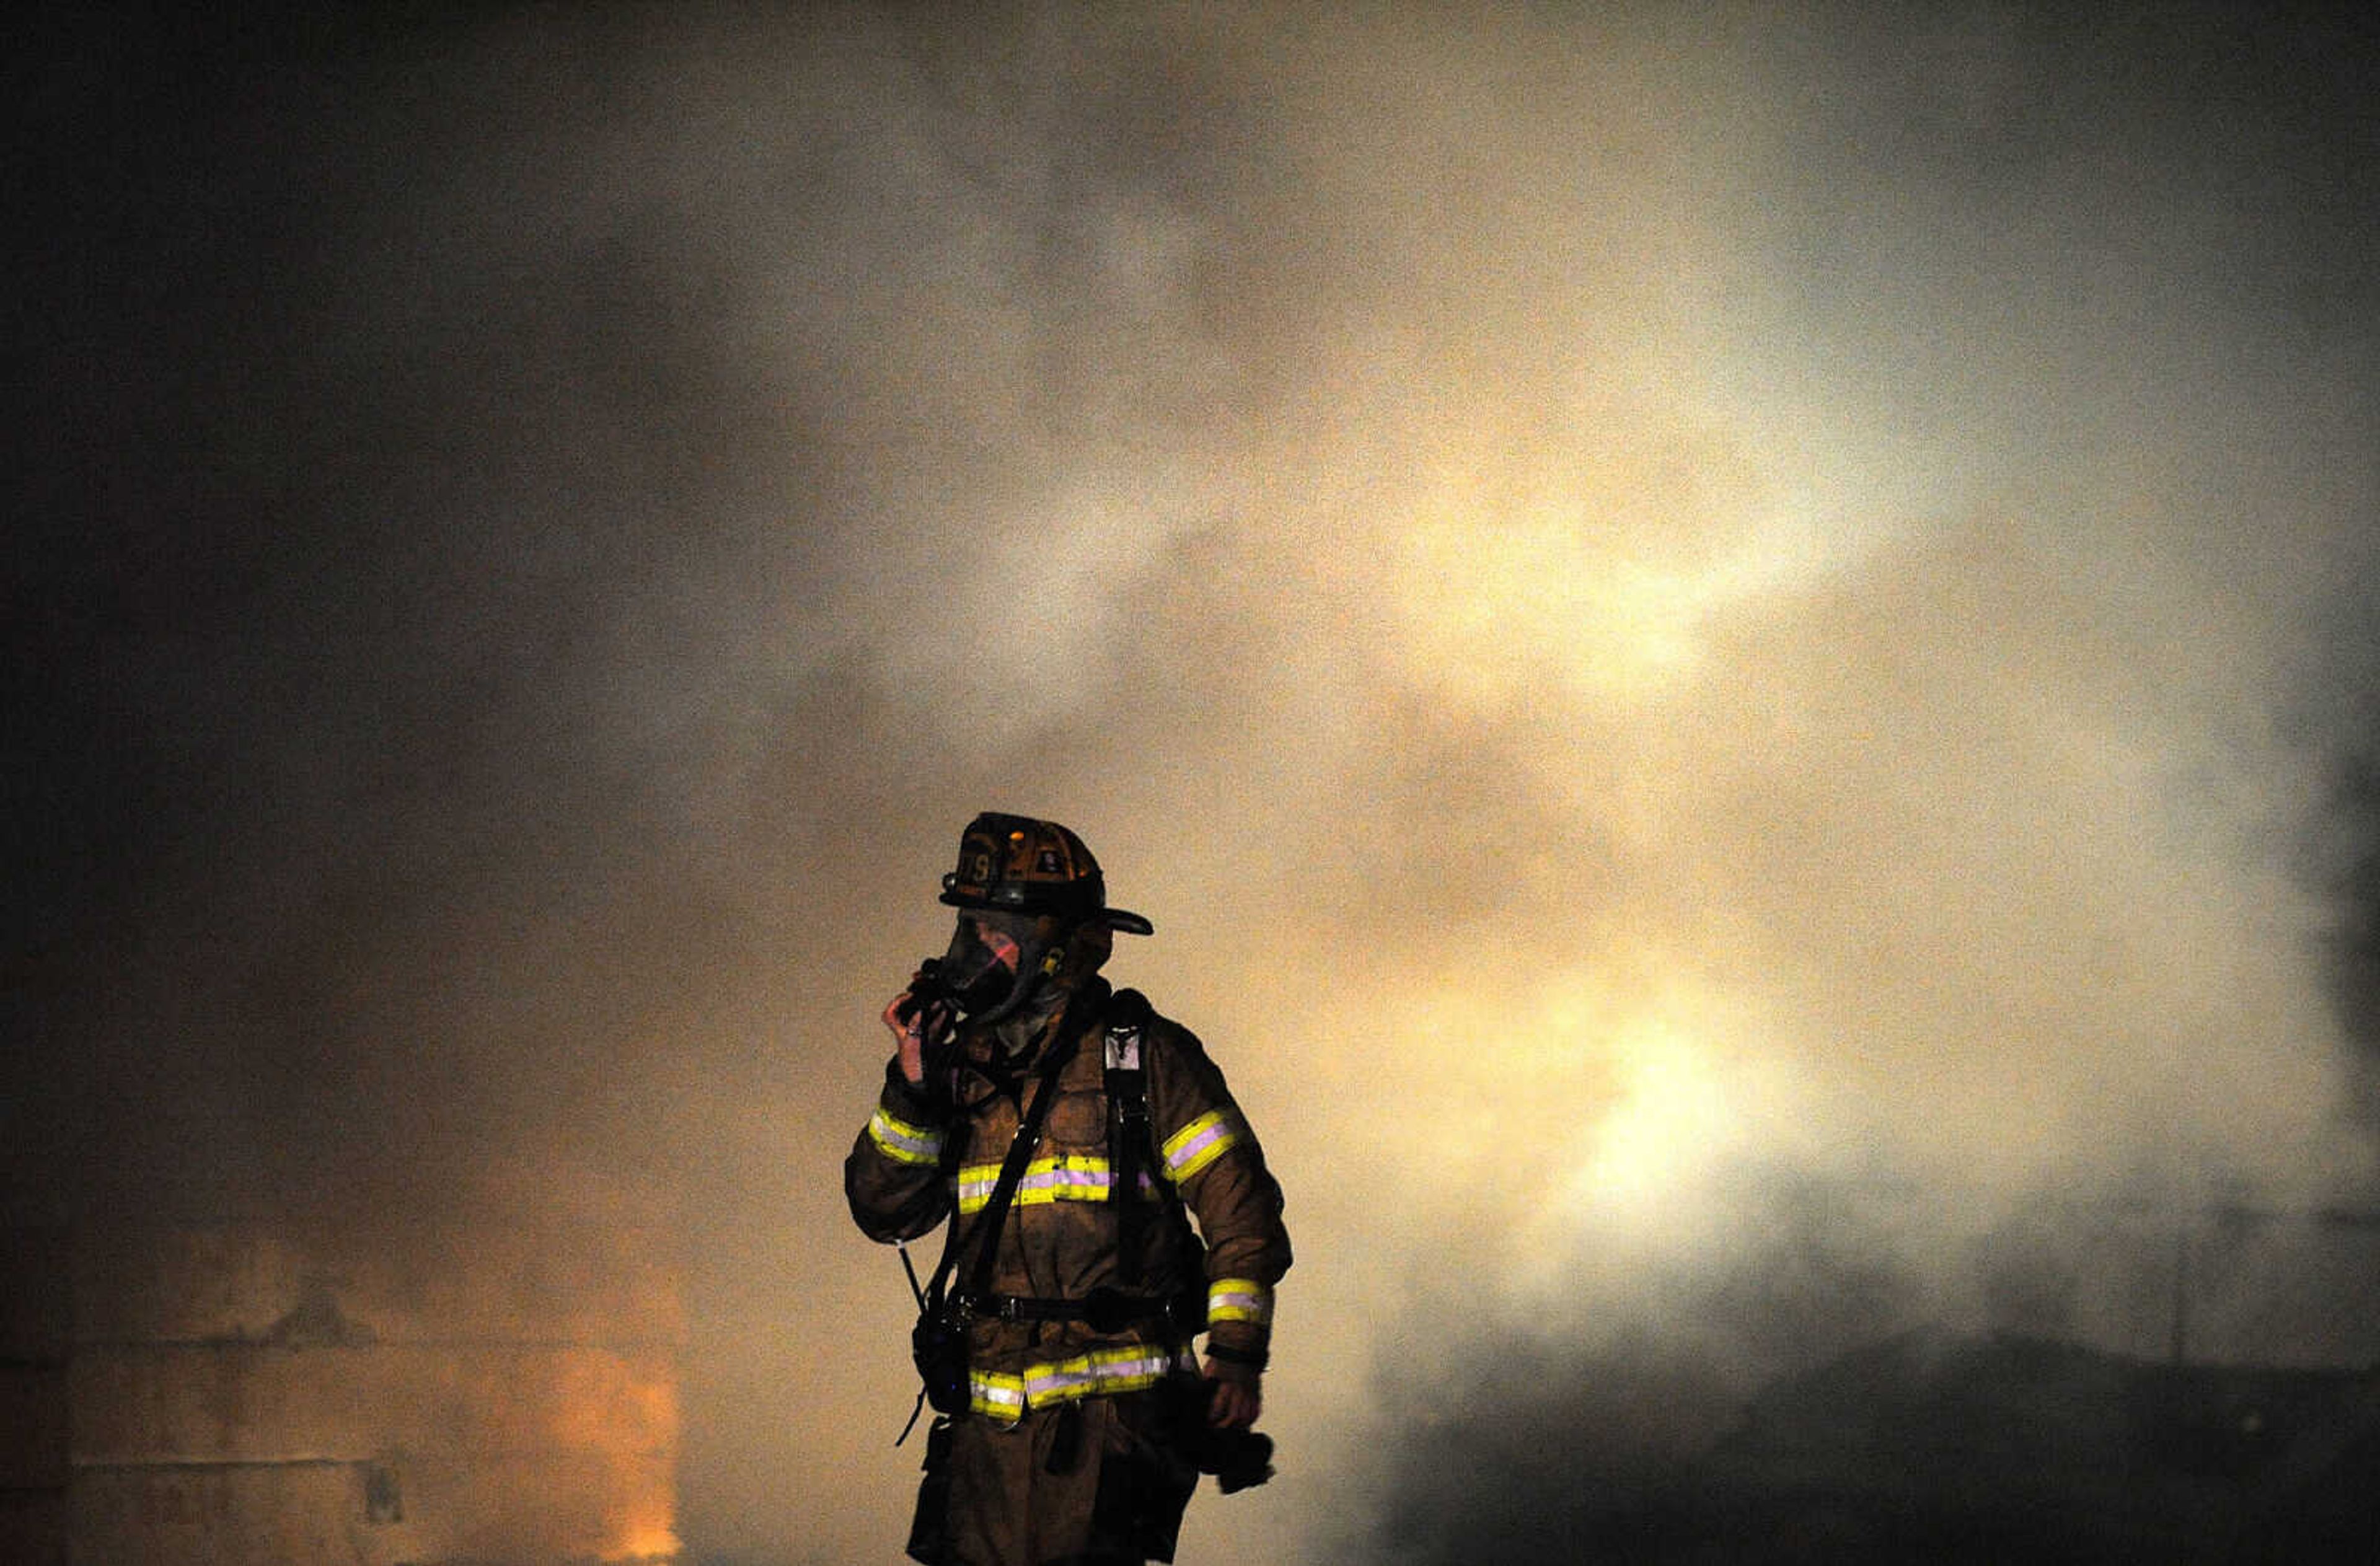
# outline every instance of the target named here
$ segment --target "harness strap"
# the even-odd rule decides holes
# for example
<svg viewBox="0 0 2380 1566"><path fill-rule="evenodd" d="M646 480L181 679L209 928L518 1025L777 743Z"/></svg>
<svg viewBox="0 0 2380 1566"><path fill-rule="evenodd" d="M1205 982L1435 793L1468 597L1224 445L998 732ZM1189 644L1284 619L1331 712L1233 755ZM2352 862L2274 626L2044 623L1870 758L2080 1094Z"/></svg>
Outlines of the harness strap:
<svg viewBox="0 0 2380 1566"><path fill-rule="evenodd" d="M1005 1321L1083 1322L1099 1332L1115 1332L1143 1322L1160 1321L1186 1335L1204 1326L1204 1294L1188 1293L1178 1296L1137 1295L1103 1286L1078 1299L988 1294L962 1294L953 1297L953 1307L976 1316Z"/></svg>
<svg viewBox="0 0 2380 1566"><path fill-rule="evenodd" d="M950 1218L943 1252L920 1303L929 1315L939 1311L944 1304L946 1285L960 1254L971 1241L978 1245L964 1292L978 1294L987 1293L996 1258L998 1232L1038 1138L1054 1097L1057 1074L1073 1053L1075 1035L1062 1016L1038 1074L1034 1103L1022 1119L1014 1136L994 1187L975 1223L962 1234L956 1213Z"/></svg>
<svg viewBox="0 0 2380 1566"><path fill-rule="evenodd" d="M969 1237L980 1236L967 1274L966 1293L978 1296L989 1293L990 1280L997 1262L999 1231L1037 1145L1055 1098L1057 1076L1074 1052L1075 1038L1067 1019L1062 1016L1038 1075L1034 1101L1021 1122L1007 1154L993 1190Z"/></svg>
<svg viewBox="0 0 2380 1566"><path fill-rule="evenodd" d="M1170 1202L1177 1199L1156 1162L1154 1142L1150 1132L1147 1078L1143 1057L1144 1030L1152 1012L1148 1002L1136 989L1124 989L1112 997L1105 1026L1105 1086L1110 1107L1110 1167L1114 1175L1108 1197L1115 1206L1118 1238L1116 1273L1127 1288L1141 1283L1141 1250L1147 1213L1145 1204L1126 1198L1145 1169L1161 1197Z"/></svg>
<svg viewBox="0 0 2380 1566"><path fill-rule="evenodd" d="M1075 998L1070 996L1060 1016L1038 1071L1033 1105L1024 1112L992 1191L976 1222L962 1238L958 1215L954 1210L949 1219L942 1255L929 1284L919 1292L911 1269L911 1286L919 1295L919 1330L946 1317L951 1303L944 1293L959 1254L968 1242L978 1246L959 1297L987 1294L996 1262L999 1232L1055 1099L1057 1078L1078 1042L1072 1026ZM934 1386L930 1374L895 1445L905 1440ZM943 1403L936 1402L938 1413L944 1412ZM909 1264L903 1249L905 1269Z"/></svg>

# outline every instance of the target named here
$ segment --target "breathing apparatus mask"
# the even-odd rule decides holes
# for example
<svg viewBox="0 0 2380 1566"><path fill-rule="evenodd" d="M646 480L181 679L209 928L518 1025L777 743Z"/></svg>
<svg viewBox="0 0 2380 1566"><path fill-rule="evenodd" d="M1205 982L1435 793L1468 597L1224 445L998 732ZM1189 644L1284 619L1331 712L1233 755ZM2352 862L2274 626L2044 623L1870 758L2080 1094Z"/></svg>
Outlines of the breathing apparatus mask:
<svg viewBox="0 0 2380 1566"><path fill-rule="evenodd" d="M982 913L961 916L946 953L921 965L901 1014L905 1018L918 1009L943 1008L951 1020L989 1026L1018 1014L1041 992L1059 966L1051 938L1036 928L1047 921L1010 915Z"/></svg>

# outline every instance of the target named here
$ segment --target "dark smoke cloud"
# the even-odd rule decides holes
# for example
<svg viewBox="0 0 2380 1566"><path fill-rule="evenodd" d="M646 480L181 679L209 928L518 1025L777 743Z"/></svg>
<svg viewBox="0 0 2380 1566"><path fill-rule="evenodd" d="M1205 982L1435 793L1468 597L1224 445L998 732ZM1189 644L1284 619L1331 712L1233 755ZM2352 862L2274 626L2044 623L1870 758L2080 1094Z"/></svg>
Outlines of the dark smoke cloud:
<svg viewBox="0 0 2380 1566"><path fill-rule="evenodd" d="M2336 995L2342 1028L2354 1051L2351 1065L2358 1108L2367 1123L2380 1123L2380 706L2366 693L2349 708L2360 718L2362 738L2343 740L2337 751L2325 804L2308 847L2309 873L2333 901L2338 919L2326 944L2326 973Z"/></svg>
<svg viewBox="0 0 2380 1566"><path fill-rule="evenodd" d="M2371 862L2352 761L2369 751L2373 296L2369 30L2344 22L1977 7L1895 24L1717 9L1463 18L1282 8L999 12L402 8L224 24L121 12L25 24L12 51L12 542L6 555L10 1208L23 1217L309 1215L398 1253L415 1220L667 1232L691 1293L684 1528L698 1550L751 1560L853 1560L894 1536L908 1474L880 1451L902 1410L898 1268L845 1232L832 1176L878 1070L871 1014L941 931L929 894L956 826L981 807L1046 810L1080 828L1161 933L1118 965L1211 1040L1280 1160L1301 1239L1271 1397L1284 1479L1194 1517L1192 1548L1340 1558L1329 1498L1358 1488L1415 1560L1512 1526L1567 1470L1558 1432L1592 1428L1590 1471L1639 1494L1774 1374L1922 1320L2131 1339L2158 1310L2072 1283L2094 1223L2039 1215L2352 1197L2367 1171L2370 1097L2352 1090ZM1426 1439L1382 1439L1363 1407L1429 1402ZM1540 1434L1499 1488L1441 1451L1512 1451Z"/></svg>
<svg viewBox="0 0 2380 1566"><path fill-rule="evenodd" d="M1406 1561L1550 1562L1605 1555L1658 1560L1696 1499L1683 1479L1692 1463L1740 1421L1745 1402L1781 1371L1806 1369L1924 1318L1919 1278L1844 1223L1825 1189L1786 1189L1766 1198L1767 1229L1716 1275L1659 1284L1663 1316L1578 1326L1551 1338L1528 1318L1475 1321L1434 1368L1379 1390L1415 1411L1377 1477L1372 1505L1337 1543L1342 1557Z"/></svg>

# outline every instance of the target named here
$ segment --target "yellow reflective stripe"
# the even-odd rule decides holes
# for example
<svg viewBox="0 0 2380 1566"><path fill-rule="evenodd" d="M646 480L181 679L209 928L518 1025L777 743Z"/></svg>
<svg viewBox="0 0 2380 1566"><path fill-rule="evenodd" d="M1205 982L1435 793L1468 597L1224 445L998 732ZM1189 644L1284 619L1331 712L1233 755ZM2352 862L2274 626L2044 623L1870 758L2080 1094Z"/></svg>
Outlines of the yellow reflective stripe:
<svg viewBox="0 0 2380 1566"><path fill-rule="evenodd" d="M1177 1184L1201 1171L1239 1140L1234 1118L1228 1110L1217 1109L1192 1120L1165 1141L1162 1151L1168 1177Z"/></svg>
<svg viewBox="0 0 2380 1566"><path fill-rule="evenodd" d="M1014 1201L1021 1206L1041 1205L1068 1200L1105 1201L1112 1180L1106 1159L1089 1155L1062 1155L1033 1161L1020 1181Z"/></svg>
<svg viewBox="0 0 2380 1566"><path fill-rule="evenodd" d="M972 1165L961 1169L956 1180L956 1193L958 1208L961 1213L971 1213L978 1210L986 1204L997 1180L998 1165Z"/></svg>
<svg viewBox="0 0 2380 1566"><path fill-rule="evenodd" d="M1099 1350L1062 1361L1030 1364L1020 1373L970 1371L970 1407L976 1412L1012 1423L1030 1407L1040 1407L1091 1397L1147 1390L1172 1370L1196 1368L1194 1361L1158 1346L1135 1344Z"/></svg>
<svg viewBox="0 0 2380 1566"><path fill-rule="evenodd" d="M978 1371L970 1371L970 1406L973 1412L1013 1423L1025 1412L1025 1382L1022 1377Z"/></svg>
<svg viewBox="0 0 2380 1566"><path fill-rule="evenodd" d="M1018 1206L1043 1205L1062 1201L1106 1201L1114 1181L1109 1161L1104 1156L1066 1153L1030 1161L1020 1179L1014 1200ZM971 1214L985 1208L997 1183L1001 1167L995 1163L965 1166L959 1172L957 1189L959 1211ZM1145 1194L1151 1188L1144 1175L1139 1185Z"/></svg>
<svg viewBox="0 0 2380 1566"><path fill-rule="evenodd" d="M939 1129L913 1125L891 1114L880 1106L871 1117L868 1126L868 1136L880 1152L896 1162L916 1165L930 1165L939 1161L943 1135Z"/></svg>
<svg viewBox="0 0 2380 1566"><path fill-rule="evenodd" d="M1272 1290L1257 1281L1240 1279L1220 1279L1210 1282L1208 1293L1208 1319L1210 1324L1222 1321L1270 1322L1272 1311Z"/></svg>

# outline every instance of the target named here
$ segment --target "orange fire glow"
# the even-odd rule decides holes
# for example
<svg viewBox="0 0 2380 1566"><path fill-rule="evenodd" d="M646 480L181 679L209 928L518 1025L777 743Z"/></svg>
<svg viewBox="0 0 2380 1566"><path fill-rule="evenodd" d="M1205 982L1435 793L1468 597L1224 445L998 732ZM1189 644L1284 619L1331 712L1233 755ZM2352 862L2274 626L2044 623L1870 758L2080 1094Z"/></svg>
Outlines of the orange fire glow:
<svg viewBox="0 0 2380 1566"><path fill-rule="evenodd" d="M570 1365L551 1430L560 1442L591 1456L600 1471L603 1506L601 1540L593 1553L606 1564L674 1560L680 1547L674 1531L676 1450L680 1425L675 1367L667 1354L601 1354L580 1356Z"/></svg>

